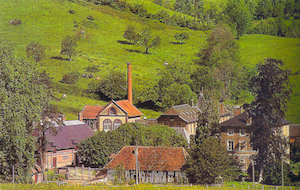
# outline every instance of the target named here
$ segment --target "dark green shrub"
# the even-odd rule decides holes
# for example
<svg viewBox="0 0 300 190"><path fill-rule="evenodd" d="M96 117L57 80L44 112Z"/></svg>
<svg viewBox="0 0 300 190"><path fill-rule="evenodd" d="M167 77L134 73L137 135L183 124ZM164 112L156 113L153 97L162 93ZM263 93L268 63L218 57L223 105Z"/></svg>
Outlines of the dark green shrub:
<svg viewBox="0 0 300 190"><path fill-rule="evenodd" d="M133 4L135 5L131 5L129 6L130 10L132 13L137 15L141 17L147 17L148 15L147 10L143 5L137 4Z"/></svg>
<svg viewBox="0 0 300 190"><path fill-rule="evenodd" d="M94 20L94 17L92 15L88 15L87 18L89 20Z"/></svg>
<svg viewBox="0 0 300 190"><path fill-rule="evenodd" d="M288 28L286 34L287 37L298 38L300 37L300 22L297 20L295 20Z"/></svg>
<svg viewBox="0 0 300 190"><path fill-rule="evenodd" d="M68 73L64 75L61 81L63 83L69 84L73 84L77 82L79 78L80 74L76 71L73 72L69 73Z"/></svg>

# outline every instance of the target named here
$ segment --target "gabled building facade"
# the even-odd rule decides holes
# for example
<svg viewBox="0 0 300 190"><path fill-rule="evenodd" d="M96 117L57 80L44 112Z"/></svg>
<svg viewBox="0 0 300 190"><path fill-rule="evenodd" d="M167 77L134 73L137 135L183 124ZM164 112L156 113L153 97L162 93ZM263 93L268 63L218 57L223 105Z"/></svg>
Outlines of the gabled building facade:
<svg viewBox="0 0 300 190"><path fill-rule="evenodd" d="M113 181L115 177L114 174L117 168L121 166L124 170L124 173L126 181L134 180L135 182L137 176L139 183L162 183L187 182L185 173L181 171L182 166L186 163L186 158L188 154L183 147L174 147L134 146L125 146L120 150L118 154L111 156L112 160L106 165L108 180ZM138 175L136 175L136 168L138 162Z"/></svg>
<svg viewBox="0 0 300 190"><path fill-rule="evenodd" d="M116 101L112 100L112 101L108 103L105 107L100 110L97 116L98 120L98 130L103 131L112 131L116 129L121 125L125 123L136 122L134 121L140 120L143 113L127 100Z"/></svg>

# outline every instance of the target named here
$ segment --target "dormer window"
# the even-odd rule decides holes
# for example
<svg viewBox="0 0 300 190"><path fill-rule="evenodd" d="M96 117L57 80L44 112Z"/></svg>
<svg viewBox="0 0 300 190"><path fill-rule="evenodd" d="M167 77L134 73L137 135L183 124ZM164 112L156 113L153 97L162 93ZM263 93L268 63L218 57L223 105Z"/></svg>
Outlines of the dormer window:
<svg viewBox="0 0 300 190"><path fill-rule="evenodd" d="M240 129L240 136L245 136L246 134L246 129Z"/></svg>
<svg viewBox="0 0 300 190"><path fill-rule="evenodd" d="M109 115L116 115L116 109L112 107L112 108L109 109Z"/></svg>
<svg viewBox="0 0 300 190"><path fill-rule="evenodd" d="M229 136L233 136L234 134L234 129L227 129L227 135Z"/></svg>

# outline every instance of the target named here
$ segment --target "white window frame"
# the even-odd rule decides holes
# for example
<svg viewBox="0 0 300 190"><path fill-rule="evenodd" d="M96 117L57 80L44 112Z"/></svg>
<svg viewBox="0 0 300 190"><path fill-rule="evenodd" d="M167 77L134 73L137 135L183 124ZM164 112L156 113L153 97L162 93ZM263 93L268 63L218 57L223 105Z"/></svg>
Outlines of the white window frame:
<svg viewBox="0 0 300 190"><path fill-rule="evenodd" d="M247 151L247 144L246 140L239 140L239 151ZM244 144L244 150L242 150L241 146L243 142Z"/></svg>
<svg viewBox="0 0 300 190"><path fill-rule="evenodd" d="M105 132L110 131L111 131L112 127L112 121L109 119L105 119L103 122L103 129ZM110 121L110 123L109 123L105 121Z"/></svg>
<svg viewBox="0 0 300 190"><path fill-rule="evenodd" d="M233 151L234 149L234 142L236 141L232 140L227 140L227 150L229 151ZM231 149L230 142L232 142L232 147Z"/></svg>
<svg viewBox="0 0 300 190"><path fill-rule="evenodd" d="M240 129L240 136L246 136L246 129ZM244 131L244 134L242 134L242 131Z"/></svg>
<svg viewBox="0 0 300 190"><path fill-rule="evenodd" d="M234 129L227 129L227 135L230 136L234 136ZM231 135L231 133L232 133L232 134Z"/></svg>
<svg viewBox="0 0 300 190"><path fill-rule="evenodd" d="M120 119L116 119L115 121L114 119L113 126L114 130L115 130L122 125L122 121Z"/></svg>

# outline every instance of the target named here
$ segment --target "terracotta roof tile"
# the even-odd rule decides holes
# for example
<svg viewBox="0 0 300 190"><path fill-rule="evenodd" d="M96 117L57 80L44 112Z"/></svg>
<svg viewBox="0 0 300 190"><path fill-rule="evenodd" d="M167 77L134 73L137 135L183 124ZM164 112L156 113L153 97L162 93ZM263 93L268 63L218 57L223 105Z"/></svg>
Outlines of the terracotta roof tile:
<svg viewBox="0 0 300 190"><path fill-rule="evenodd" d="M116 105L117 103L119 107L120 106L123 110L125 110L130 118L131 117L139 116L143 115L143 113L127 100L123 100L119 101L116 101Z"/></svg>
<svg viewBox="0 0 300 190"><path fill-rule="evenodd" d="M181 171L181 167L186 163L186 157L188 154L183 147L154 147L138 146L138 160L140 163L140 170L147 171ZM136 160L134 152L137 146L124 146L120 151L104 168L110 169L114 169L119 164L123 164L125 170L135 170L136 166Z"/></svg>
<svg viewBox="0 0 300 190"><path fill-rule="evenodd" d="M96 117L97 115L103 107L99 106L85 106L81 112L79 112L83 115L83 119L97 119Z"/></svg>

